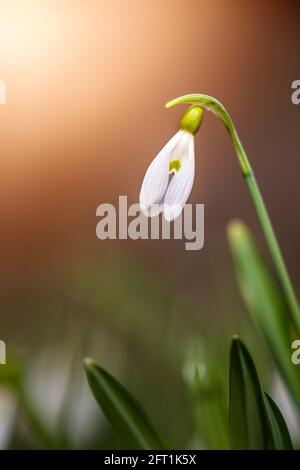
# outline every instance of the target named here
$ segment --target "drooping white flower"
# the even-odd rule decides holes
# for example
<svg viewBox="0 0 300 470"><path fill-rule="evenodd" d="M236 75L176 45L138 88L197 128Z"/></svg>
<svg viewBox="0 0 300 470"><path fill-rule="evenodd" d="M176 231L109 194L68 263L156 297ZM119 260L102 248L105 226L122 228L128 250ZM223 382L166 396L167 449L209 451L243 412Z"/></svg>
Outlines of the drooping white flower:
<svg viewBox="0 0 300 470"><path fill-rule="evenodd" d="M194 180L195 168L194 135L198 130L202 120L203 112L201 108L197 106L192 106L184 115L180 123L180 130L172 137L155 158L148 168L143 181L140 194L140 206L143 213L148 216L155 216L162 211L166 220L171 221L177 218L181 212L191 192Z"/></svg>

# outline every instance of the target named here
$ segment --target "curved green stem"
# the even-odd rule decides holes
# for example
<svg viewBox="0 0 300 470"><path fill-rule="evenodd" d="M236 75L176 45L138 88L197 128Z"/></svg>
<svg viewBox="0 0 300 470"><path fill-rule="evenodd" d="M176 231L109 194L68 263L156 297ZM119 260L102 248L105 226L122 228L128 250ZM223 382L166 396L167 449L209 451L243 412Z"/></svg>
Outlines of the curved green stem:
<svg viewBox="0 0 300 470"><path fill-rule="evenodd" d="M167 103L166 107L169 108L179 104L197 104L206 109L214 113L224 124L229 135L238 158L242 174L245 179L253 201L265 238L277 272L278 277L290 311L291 318L299 333L300 331L300 316L299 305L288 273L278 242L268 213L262 196L247 156L231 118L224 106L217 100L210 96L202 94L189 94L177 98Z"/></svg>

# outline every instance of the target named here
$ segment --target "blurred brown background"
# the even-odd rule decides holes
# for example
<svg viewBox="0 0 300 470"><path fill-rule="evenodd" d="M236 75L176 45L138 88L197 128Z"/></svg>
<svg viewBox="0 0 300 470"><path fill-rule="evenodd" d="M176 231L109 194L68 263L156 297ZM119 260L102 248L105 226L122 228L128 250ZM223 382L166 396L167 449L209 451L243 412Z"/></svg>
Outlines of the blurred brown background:
<svg viewBox="0 0 300 470"><path fill-rule="evenodd" d="M35 282L52 282L66 263L91 251L100 257L105 244L95 238L95 209L101 202L116 202L120 194L127 194L130 202L137 201L142 178L149 162L175 130L182 109L164 110L164 102L178 95L193 92L212 94L222 100L231 112L255 169L294 278L299 277L298 238L299 107L291 105L291 82L299 77L299 6L297 2L242 1L112 0L67 1L1 0L0 5L0 50L1 78L7 82L7 105L0 108L1 158L1 254L2 286L15 292L25 287L34 288ZM241 216L255 225L255 217L226 134L214 117L207 114L201 131L197 138L197 177L191 200L206 204L205 249L200 253L186 253L182 245L165 242L122 242L122 249L128 249L158 270L162 267L167 277L173 272L175 259L179 272L184 272L184 282L193 281L195 275L209 277L215 254L228 257L223 234L229 218Z"/></svg>
<svg viewBox="0 0 300 470"><path fill-rule="evenodd" d="M178 120L184 108L164 110L165 103L178 95L195 92L210 94L221 100L231 113L254 168L272 217L292 278L300 291L299 232L299 130L300 108L291 104L291 84L300 74L299 51L299 2L216 0L0 0L0 78L7 83L7 104L0 107L1 170L0 177L1 247L1 337L25 350L30 348L29 332L38 333L41 324L55 324L58 320L52 311L67 308L72 319L73 311L69 304L69 287L74 271L84 273L94 262L106 270L103 260L108 252L117 258L119 253L140 266L174 293L182 295L195 309L200 318L207 318L215 330L226 328L232 333L240 320L228 324L226 314L237 306L243 310L237 290L225 234L226 225L231 218L242 216L256 232L264 247L252 205L227 135L215 118L207 113L201 130L196 139L196 179L190 201L205 203L205 248L199 252L187 252L180 241L101 241L96 238L96 207L103 202L117 203L119 195L127 195L130 203L137 202L142 179L150 161L177 129ZM114 274L112 297L119 295L125 277ZM176 313L183 324L187 321L184 311ZM82 316L87 312L84 300L79 309Z"/></svg>

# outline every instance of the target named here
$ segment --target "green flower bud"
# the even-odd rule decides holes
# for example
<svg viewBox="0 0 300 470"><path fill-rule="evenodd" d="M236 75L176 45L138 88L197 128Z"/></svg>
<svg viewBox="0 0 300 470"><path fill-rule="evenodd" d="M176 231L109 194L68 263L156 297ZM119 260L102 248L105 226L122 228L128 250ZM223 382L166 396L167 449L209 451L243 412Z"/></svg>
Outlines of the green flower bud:
<svg viewBox="0 0 300 470"><path fill-rule="evenodd" d="M199 129L200 126L202 122L203 116L203 110L200 106L194 105L187 109L180 121L180 129L193 135L195 135Z"/></svg>

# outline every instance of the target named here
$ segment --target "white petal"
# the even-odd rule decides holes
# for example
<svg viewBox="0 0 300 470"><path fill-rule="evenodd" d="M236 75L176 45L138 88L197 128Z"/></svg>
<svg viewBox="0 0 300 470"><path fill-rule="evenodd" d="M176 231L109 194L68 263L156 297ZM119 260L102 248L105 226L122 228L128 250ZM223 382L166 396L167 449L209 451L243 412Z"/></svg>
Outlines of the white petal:
<svg viewBox="0 0 300 470"><path fill-rule="evenodd" d="M177 160L181 162L182 164L189 156L189 143L194 140L194 137L190 134L186 132L182 131L181 130L182 133L180 137L180 139L177 143L172 153L172 157L171 160Z"/></svg>
<svg viewBox="0 0 300 470"><path fill-rule="evenodd" d="M159 204L163 199L169 180L169 167L172 151L181 138L184 131L178 131L168 142L154 159L148 168L143 181L140 193L140 202L141 210L147 215L153 215L148 210L152 204Z"/></svg>
<svg viewBox="0 0 300 470"><path fill-rule="evenodd" d="M186 152L187 158L181 159L182 165L178 172L175 173L166 192L164 200L164 217L169 221L176 219L180 214L191 192L194 180L195 167L194 144L194 137L190 134L187 144Z"/></svg>
<svg viewBox="0 0 300 470"><path fill-rule="evenodd" d="M140 207L143 214L148 217L155 217L155 216L160 214L163 210L163 204L152 204L149 206L148 207L143 204L140 203Z"/></svg>

